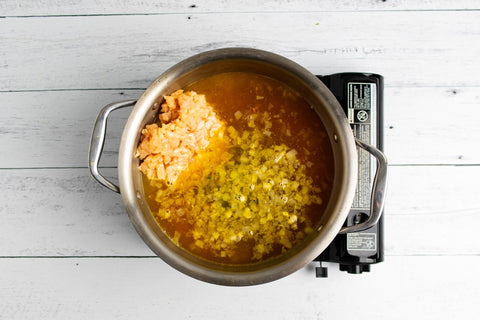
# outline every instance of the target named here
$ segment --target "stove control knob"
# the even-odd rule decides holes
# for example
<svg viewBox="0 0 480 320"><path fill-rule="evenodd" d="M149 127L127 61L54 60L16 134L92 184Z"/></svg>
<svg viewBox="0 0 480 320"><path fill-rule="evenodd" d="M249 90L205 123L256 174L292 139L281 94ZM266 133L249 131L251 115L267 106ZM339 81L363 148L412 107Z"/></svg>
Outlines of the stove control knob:
<svg viewBox="0 0 480 320"><path fill-rule="evenodd" d="M322 267L320 264L320 267L317 267L315 268L316 272L316 277L319 278L327 278L328 276L328 268L326 267Z"/></svg>

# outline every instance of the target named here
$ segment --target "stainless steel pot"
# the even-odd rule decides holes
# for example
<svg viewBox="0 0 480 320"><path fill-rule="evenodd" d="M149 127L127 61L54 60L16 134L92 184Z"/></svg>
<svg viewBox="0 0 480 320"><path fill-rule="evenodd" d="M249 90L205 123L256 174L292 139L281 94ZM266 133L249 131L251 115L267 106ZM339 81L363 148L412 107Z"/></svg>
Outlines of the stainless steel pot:
<svg viewBox="0 0 480 320"><path fill-rule="evenodd" d="M383 208L387 171L387 162L385 157L378 149L355 140L343 110L334 96L322 82L301 66L281 56L261 50L242 48L225 48L202 53L189 58L172 67L155 80L137 101L123 101L108 105L100 112L94 127L89 152L89 166L92 176L103 185L115 192L120 192L132 223L146 244L162 259L176 269L195 278L211 283L236 286L260 284L281 278L301 268L310 262L326 248L338 233L361 231L376 223L380 217ZM253 72L274 78L286 84L302 95L315 110L326 128L332 147L335 167L333 189L322 221L315 226L315 230L298 245L279 257L259 263L239 266L219 264L200 259L174 244L164 233L155 221L144 198L141 173L138 168L139 161L135 154L141 135L141 130L145 125L153 122L164 96L197 80L215 74L235 71ZM371 212L368 220L354 227L342 228L353 201L357 178L357 158L356 145L370 152L377 160L377 169L372 190ZM115 109L134 106L123 132L118 157L118 169L119 187L110 182L99 173L98 166L103 146L108 115Z"/></svg>

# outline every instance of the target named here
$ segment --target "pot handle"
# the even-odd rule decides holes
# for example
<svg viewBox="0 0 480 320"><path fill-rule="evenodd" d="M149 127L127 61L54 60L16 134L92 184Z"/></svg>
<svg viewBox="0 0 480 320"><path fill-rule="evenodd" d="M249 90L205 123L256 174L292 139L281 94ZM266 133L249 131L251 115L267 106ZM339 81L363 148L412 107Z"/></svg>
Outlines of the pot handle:
<svg viewBox="0 0 480 320"><path fill-rule="evenodd" d="M373 183L370 204L370 213L368 219L360 224L344 227L340 230L340 234L346 233L363 231L377 224L382 214L384 205L385 196L387 185L387 179L388 163L385 155L378 149L355 138L357 146L368 152L376 158L377 162L377 167Z"/></svg>
<svg viewBox="0 0 480 320"><path fill-rule="evenodd" d="M120 194L120 188L108 180L100 174L98 166L102 153L104 145L107 126L107 119L111 112L117 109L134 106L137 100L126 100L128 101L123 101L112 103L104 107L100 112L95 122L89 147L89 161L88 165L92 176L98 182L109 189Z"/></svg>

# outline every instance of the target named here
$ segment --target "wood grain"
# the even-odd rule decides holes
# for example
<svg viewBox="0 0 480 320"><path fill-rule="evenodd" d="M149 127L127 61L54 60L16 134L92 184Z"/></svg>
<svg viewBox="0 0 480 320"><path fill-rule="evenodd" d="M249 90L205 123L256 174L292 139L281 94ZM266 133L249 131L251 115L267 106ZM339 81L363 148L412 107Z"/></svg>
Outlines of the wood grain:
<svg viewBox="0 0 480 320"><path fill-rule="evenodd" d="M480 31L480 11L389 11L385 12L257 13L181 14L168 14L157 16L100 16L16 18L0 19L0 37L3 49L0 58L0 90L5 91L61 89L144 88L169 67L185 58L200 52L222 47L241 46L265 49L286 56L317 74L363 71L379 73L385 76L387 86L480 86L478 77L480 48L471 44L478 43Z"/></svg>
<svg viewBox="0 0 480 320"><path fill-rule="evenodd" d="M0 170L0 183L2 190L0 197L0 256L140 256L152 254L136 233L129 220L120 196L100 186L90 177L87 169L26 169L22 170ZM478 202L480 167L432 166L424 167L397 166L391 167L390 184L385 212L385 255L479 255L480 244L476 239L476 229L480 222L480 206ZM104 174L113 180L116 176L115 169L103 169Z"/></svg>
<svg viewBox="0 0 480 320"><path fill-rule="evenodd" d="M478 0L400 1L361 0L195 1L86 0L72 1L46 0L0 0L0 243L0 319L224 319L410 319L476 319L480 290L477 272L480 254L477 227L480 223L478 195L480 176L480 129L476 122L480 96L480 9ZM173 64L201 51L230 46L244 46L269 50L296 61L317 75L347 71L374 72L385 75L385 149L391 165L385 213L385 262L372 266L371 274L351 275L338 271L338 265L329 264L329 279L314 279L314 263L283 279L261 286L238 288L215 287L188 277L172 269L150 251L137 234L129 220L120 196L101 187L91 178L86 167L88 145L93 122L100 108L110 102L137 98L152 81ZM112 113L102 163L104 175L115 181L118 143L129 109Z"/></svg>
<svg viewBox="0 0 480 320"><path fill-rule="evenodd" d="M108 0L97 1L93 0L71 1L47 0L41 1L25 1L5 0L0 3L0 13L7 16L59 15L130 14L194 13L239 12L256 12L271 11L275 12L316 11L347 11L396 10L458 10L479 9L478 3L470 0L462 0L458 1L448 0L426 1L406 0L386 1L364 0L359 1L345 0L340 1L330 0L319 1L305 0L290 1L286 0L266 1L252 0L222 1L206 0L201 1L169 0L158 1L124 0L118 1Z"/></svg>
<svg viewBox="0 0 480 320"><path fill-rule="evenodd" d="M6 106L0 115L0 143L5 147L0 158L0 167L4 168L61 167L86 167L88 163L88 149L95 120L101 109L107 104L121 100L138 99L143 91L127 90L118 91L90 90L88 91L64 91L4 92L0 93L0 105ZM122 109L115 112L108 118L106 142L101 162L102 166L116 166L120 139L127 118L132 109Z"/></svg>
<svg viewBox="0 0 480 320"><path fill-rule="evenodd" d="M420 255L465 254L479 255L480 251L476 237L476 221L480 221L480 204L476 195L480 187L480 167L458 166L426 166L416 166L414 167L391 167L385 212L385 250L387 254L402 255Z"/></svg>
<svg viewBox="0 0 480 320"><path fill-rule="evenodd" d="M384 92L384 114L385 150L391 164L480 164L480 127L477 123L477 114L480 103L480 87L460 87L453 86L428 88L422 87L387 87Z"/></svg>
<svg viewBox="0 0 480 320"><path fill-rule="evenodd" d="M226 317L233 320L240 319L405 319L408 314L423 319L473 319L478 315L475 307L480 293L480 288L473 280L478 276L475 266L480 263L480 256L452 258L448 257L390 257L386 263L373 266L371 274L351 275L338 271L336 266L329 267L329 279L314 279L315 263L279 281L259 286L238 288L224 287L207 284L187 277L174 270L157 258L133 259L106 258L102 259L0 259L0 291L2 295L0 302L1 319L118 319L222 319ZM452 278L445 274L456 274Z"/></svg>
<svg viewBox="0 0 480 320"><path fill-rule="evenodd" d="M0 116L0 144L4 147L0 159L0 168L86 167L88 147L95 118L102 107L109 103L121 100L139 98L143 91L139 90L84 90L76 91L0 92L0 105L6 106ZM480 148L471 147L480 145L480 127L476 125L476 117L472 116L476 113L480 102L480 87L460 87L386 87L385 92L385 151L391 164L480 164ZM116 166L120 139L124 125L131 109L125 109L113 113L109 119L107 138L101 164L103 166ZM402 145L409 148L397 148Z"/></svg>
<svg viewBox="0 0 480 320"><path fill-rule="evenodd" d="M3 222L0 228L0 251L2 256L85 256L120 255L124 256L137 255L153 255L137 235L129 220L120 195L103 188L91 178L87 169L72 169L26 170L0 170L0 179L2 187L0 212ZM103 169L105 176L115 181L116 174L113 169Z"/></svg>

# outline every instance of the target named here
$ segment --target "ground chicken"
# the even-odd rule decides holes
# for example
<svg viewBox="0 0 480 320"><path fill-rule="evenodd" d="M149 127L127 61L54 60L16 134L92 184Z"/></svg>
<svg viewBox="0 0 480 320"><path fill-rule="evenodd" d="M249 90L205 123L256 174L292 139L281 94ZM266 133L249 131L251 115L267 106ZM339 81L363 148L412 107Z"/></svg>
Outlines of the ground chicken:
<svg viewBox="0 0 480 320"><path fill-rule="evenodd" d="M209 139L222 125L212 108L206 101L205 96L191 91L185 92L178 90L171 95L164 97L165 101L162 106L159 117L161 124L160 128L157 124L146 125L142 132L141 142L137 150L137 156L143 161L140 166L140 170L150 179L161 179L172 185L178 176L188 165L199 151L205 149L209 143Z"/></svg>

